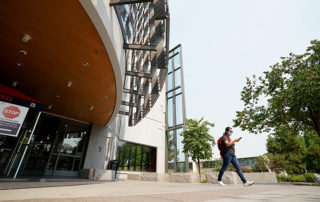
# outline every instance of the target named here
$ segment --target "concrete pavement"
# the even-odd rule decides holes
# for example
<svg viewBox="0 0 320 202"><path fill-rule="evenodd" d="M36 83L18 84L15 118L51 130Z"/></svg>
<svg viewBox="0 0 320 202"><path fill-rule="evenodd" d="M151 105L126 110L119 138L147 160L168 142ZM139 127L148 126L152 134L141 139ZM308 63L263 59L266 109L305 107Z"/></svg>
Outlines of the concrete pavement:
<svg viewBox="0 0 320 202"><path fill-rule="evenodd" d="M320 186L302 186L275 184L264 185L262 184L257 184L251 187L244 187L241 185L228 185L223 187L212 184L189 184L161 182L128 181L116 181L118 182L81 185L75 186L53 187L7 190L0 190L0 201L16 201L20 200L31 201L57 201L61 202L78 201L127 201L131 202L150 201L186 201L190 202L197 201L261 201L320 201Z"/></svg>
<svg viewBox="0 0 320 202"><path fill-rule="evenodd" d="M51 177L42 178L36 177L32 178L28 177L29 178L19 178L15 179L7 178L0 178L0 190L17 189L37 188L50 187L72 186L79 185L93 184L104 183L108 182L112 183L112 181L95 181L86 179L72 178L68 178L64 177L64 178Z"/></svg>

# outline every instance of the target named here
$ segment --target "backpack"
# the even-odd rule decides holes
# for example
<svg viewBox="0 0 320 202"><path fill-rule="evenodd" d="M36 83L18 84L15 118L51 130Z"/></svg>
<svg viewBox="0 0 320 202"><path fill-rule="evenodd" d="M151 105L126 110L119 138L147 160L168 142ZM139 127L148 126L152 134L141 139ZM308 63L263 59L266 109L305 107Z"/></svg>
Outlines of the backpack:
<svg viewBox="0 0 320 202"><path fill-rule="evenodd" d="M222 139L222 138L224 135L220 137L217 142L218 148L220 150L220 154L222 158L223 151L224 153L226 149L226 146ZM230 138L229 135L226 135L228 139L229 143L230 142Z"/></svg>

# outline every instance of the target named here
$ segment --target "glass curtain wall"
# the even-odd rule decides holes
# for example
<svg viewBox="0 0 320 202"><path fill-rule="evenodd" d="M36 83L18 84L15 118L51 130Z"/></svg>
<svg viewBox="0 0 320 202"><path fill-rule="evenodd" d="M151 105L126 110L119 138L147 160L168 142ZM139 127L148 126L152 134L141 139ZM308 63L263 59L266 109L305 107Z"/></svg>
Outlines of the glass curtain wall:
<svg viewBox="0 0 320 202"><path fill-rule="evenodd" d="M127 142L123 141L119 141L118 143L117 158L119 164L118 166L118 170L133 171L152 172L156 172L156 148Z"/></svg>
<svg viewBox="0 0 320 202"><path fill-rule="evenodd" d="M182 142L183 138L180 134L185 130L185 120L186 116L185 107L184 88L183 75L182 52L181 44L169 51L168 73L167 82L167 130L166 134L167 144L167 172L188 172L189 170L188 163L188 159L183 152L183 146Z"/></svg>
<svg viewBox="0 0 320 202"><path fill-rule="evenodd" d="M42 113L36 126L34 126L34 114L29 120L29 115L26 122L32 121L32 127L36 127L32 136L31 135L31 128L27 127L28 130L20 134L20 139L13 148L15 148L15 151L11 158L11 162L6 166L5 175L10 176L14 176L18 168L19 168L18 176L78 176L78 171L83 166L86 148L88 144L88 137L90 129L90 125L85 123L70 120L45 113Z"/></svg>

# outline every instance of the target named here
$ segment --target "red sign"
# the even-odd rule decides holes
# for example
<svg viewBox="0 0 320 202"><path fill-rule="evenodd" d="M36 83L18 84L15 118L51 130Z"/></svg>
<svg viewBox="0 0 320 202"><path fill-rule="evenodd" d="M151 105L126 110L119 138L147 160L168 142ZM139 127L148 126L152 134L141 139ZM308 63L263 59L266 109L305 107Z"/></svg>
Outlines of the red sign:
<svg viewBox="0 0 320 202"><path fill-rule="evenodd" d="M18 107L13 106L9 106L9 107L4 108L3 112L2 112L4 116L5 117L9 119L13 119L19 116L20 115L20 111Z"/></svg>
<svg viewBox="0 0 320 202"><path fill-rule="evenodd" d="M6 95L5 95L1 93L0 94L0 99L6 101L12 102L13 101L13 97Z"/></svg>

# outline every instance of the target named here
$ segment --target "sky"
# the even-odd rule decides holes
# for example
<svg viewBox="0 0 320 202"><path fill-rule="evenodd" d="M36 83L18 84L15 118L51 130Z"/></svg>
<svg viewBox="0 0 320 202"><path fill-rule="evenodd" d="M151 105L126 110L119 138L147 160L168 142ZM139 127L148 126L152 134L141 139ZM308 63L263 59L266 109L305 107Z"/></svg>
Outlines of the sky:
<svg viewBox="0 0 320 202"><path fill-rule="evenodd" d="M185 85L186 107L187 118L199 119L203 117L209 121L215 123L215 127L210 130L210 134L217 140L222 134L227 126L233 126L232 119L236 119L236 112L243 109L240 93L246 82L246 78L254 75L263 75L263 71L268 71L272 65L280 61L280 57L287 56L292 52L297 54L304 53L311 40L316 39L320 40L320 0L210 0L189 1L185 0L169 0L170 20L170 48L182 43L183 62ZM268 134L261 134L255 135L237 128L233 128L234 132L232 138L243 137L241 141L236 144L236 157L249 157L261 155L266 153L266 141ZM216 145L213 150L215 156L220 156Z"/></svg>

